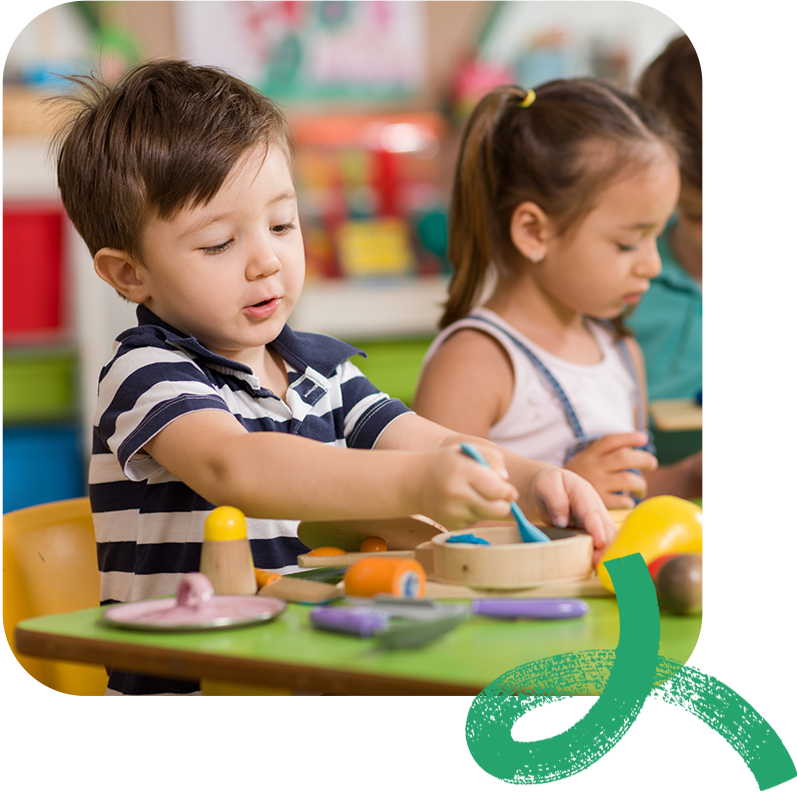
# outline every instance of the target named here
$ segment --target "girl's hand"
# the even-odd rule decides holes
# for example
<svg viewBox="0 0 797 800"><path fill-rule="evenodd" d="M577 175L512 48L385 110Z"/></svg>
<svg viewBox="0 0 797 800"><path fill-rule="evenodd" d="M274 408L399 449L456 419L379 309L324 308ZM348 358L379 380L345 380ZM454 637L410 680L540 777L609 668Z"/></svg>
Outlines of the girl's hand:
<svg viewBox="0 0 797 800"><path fill-rule="evenodd" d="M572 525L583 528L593 539L594 549L593 564L597 565L605 550L615 537L617 529L597 491L589 482L569 470L552 467L538 474L532 485L532 498L537 506L549 519L551 523L557 527Z"/></svg>
<svg viewBox="0 0 797 800"><path fill-rule="evenodd" d="M658 467L657 459L647 451L635 449L646 444L648 440L648 435L640 431L630 433L610 434L598 439L568 461L564 466L590 482L608 508L632 508L634 504L628 493L644 497L647 492L647 483L644 476L628 471L634 469L650 472ZM626 496L616 493L624 492Z"/></svg>
<svg viewBox="0 0 797 800"><path fill-rule="evenodd" d="M420 513L433 519L450 530L455 530L467 527L478 521L503 519L510 515L510 504L518 498L518 491L509 481L503 456L499 449L480 445L480 450L491 467L485 467L462 453L458 444L433 451L417 453L418 467L409 486L409 505L421 508Z"/></svg>

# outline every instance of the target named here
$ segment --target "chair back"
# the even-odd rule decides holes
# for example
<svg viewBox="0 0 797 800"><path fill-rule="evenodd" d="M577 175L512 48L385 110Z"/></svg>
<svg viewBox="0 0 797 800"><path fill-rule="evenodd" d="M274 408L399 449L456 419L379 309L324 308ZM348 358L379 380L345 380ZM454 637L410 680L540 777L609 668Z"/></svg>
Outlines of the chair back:
<svg viewBox="0 0 797 800"><path fill-rule="evenodd" d="M99 605L100 582L93 525L88 497L47 503L3 514L3 621L6 637L16 658L27 672L44 685L67 694L86 695L104 694L108 676L103 667L29 657L18 654L14 642L14 630L18 622L32 617L70 612Z"/></svg>

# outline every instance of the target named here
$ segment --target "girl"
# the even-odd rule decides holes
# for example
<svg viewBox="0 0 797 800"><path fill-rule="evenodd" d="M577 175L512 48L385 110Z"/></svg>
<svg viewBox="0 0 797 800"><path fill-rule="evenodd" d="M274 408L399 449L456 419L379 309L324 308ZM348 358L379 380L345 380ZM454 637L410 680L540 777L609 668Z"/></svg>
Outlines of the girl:
<svg viewBox="0 0 797 800"><path fill-rule="evenodd" d="M461 432L483 436L515 452L566 467L591 481L608 507L627 508L646 493L696 496L702 490L695 465L685 462L659 469L648 443L644 370L641 352L623 324L623 314L637 303L661 268L655 242L675 207L679 191L679 171L674 140L662 121L631 96L601 81L587 80L554 80L529 93L515 86L496 88L482 99L467 121L459 154L452 202L449 255L455 268L439 333L425 359L414 405L418 413Z"/></svg>

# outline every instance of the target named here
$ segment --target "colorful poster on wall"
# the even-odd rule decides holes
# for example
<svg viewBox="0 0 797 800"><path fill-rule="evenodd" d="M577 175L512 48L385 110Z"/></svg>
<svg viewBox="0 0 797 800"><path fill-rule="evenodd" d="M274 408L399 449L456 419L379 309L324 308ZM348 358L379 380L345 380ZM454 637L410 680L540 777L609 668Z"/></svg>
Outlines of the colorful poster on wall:
<svg viewBox="0 0 797 800"><path fill-rule="evenodd" d="M351 2L184 2L176 4L181 51L184 57L195 62L220 66L232 71L278 101L388 101L412 96L422 88L425 75L426 30L423 4L417 2L358 0Z"/></svg>

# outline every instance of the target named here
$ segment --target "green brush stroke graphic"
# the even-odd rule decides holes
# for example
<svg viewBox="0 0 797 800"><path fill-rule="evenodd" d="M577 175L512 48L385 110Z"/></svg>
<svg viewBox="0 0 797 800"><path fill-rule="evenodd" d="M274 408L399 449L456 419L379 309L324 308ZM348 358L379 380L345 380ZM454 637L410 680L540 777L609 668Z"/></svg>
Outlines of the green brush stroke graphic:
<svg viewBox="0 0 797 800"><path fill-rule="evenodd" d="M466 739L474 760L488 773L509 783L526 784L554 782L584 770L608 752L630 728L649 694L685 709L717 731L742 756L762 791L790 780L797 775L793 761L777 734L747 702L723 683L677 661L658 656L660 630L658 606L653 584L641 554L605 562L616 591L621 622L617 651L599 650L570 653L530 662L500 676L473 700L466 723ZM510 733L515 722L530 709L574 695L599 693L600 697L582 719L562 734L532 743L515 741ZM523 695L526 686L535 685L535 695Z"/></svg>

